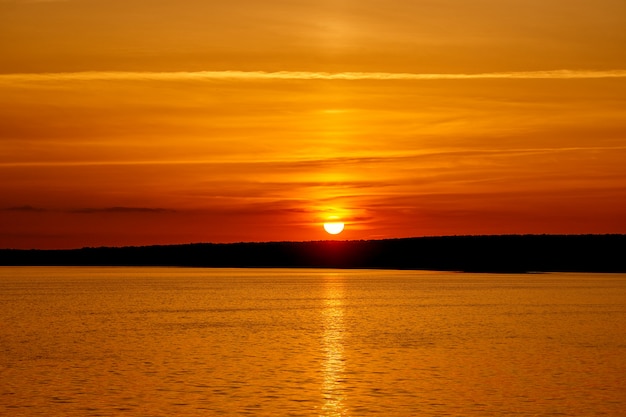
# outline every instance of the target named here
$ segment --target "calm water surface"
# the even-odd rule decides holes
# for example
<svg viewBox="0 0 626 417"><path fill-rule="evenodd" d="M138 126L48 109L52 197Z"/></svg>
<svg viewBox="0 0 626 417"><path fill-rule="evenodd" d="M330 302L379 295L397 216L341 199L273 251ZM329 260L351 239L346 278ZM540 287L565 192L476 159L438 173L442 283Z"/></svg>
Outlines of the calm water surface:
<svg viewBox="0 0 626 417"><path fill-rule="evenodd" d="M626 274L597 274L480 275L413 271L127 268L0 268L0 416L369 416L626 416Z"/></svg>

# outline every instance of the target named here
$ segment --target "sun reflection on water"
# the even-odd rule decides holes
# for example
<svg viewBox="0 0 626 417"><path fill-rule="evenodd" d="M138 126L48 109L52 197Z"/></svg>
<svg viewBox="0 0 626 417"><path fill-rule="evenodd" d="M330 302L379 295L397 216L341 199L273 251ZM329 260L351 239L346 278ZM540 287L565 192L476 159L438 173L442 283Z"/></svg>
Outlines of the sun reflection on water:
<svg viewBox="0 0 626 417"><path fill-rule="evenodd" d="M323 384L322 391L323 399L322 416L347 416L348 414L345 403L347 397L344 377L345 371L344 344L345 327L344 322L344 284L342 278L336 275L325 276L324 286L325 290L323 314L323 323L324 329L323 333L322 348L324 360L323 365Z"/></svg>

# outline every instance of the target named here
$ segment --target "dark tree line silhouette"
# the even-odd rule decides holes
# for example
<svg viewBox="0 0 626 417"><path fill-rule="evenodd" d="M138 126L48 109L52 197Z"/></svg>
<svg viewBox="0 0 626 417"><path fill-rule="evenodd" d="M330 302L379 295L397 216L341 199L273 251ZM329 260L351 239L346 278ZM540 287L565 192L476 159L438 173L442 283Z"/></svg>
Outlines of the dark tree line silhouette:
<svg viewBox="0 0 626 417"><path fill-rule="evenodd" d="M563 271L598 272L626 272L626 235L511 235L489 236L453 236L351 241L271 242L221 244L203 243L176 245L129 247L106 247L65 250L20 250L8 249L0 250L0 265L135 266L237 267L242 268L263 267L280 267L408 269L487 272L508 272L513 273Z"/></svg>

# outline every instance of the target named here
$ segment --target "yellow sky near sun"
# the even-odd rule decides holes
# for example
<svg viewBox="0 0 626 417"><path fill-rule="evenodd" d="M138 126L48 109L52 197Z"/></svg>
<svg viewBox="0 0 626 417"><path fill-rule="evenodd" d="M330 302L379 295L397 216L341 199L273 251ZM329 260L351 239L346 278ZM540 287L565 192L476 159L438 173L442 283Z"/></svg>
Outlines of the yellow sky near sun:
<svg viewBox="0 0 626 417"><path fill-rule="evenodd" d="M0 0L0 201L0 247L170 243L196 241L304 240L325 238L319 224L331 215L346 219L345 239L472 233L591 233L626 232L626 62L626 4L618 0L586 1L302 1L148 1L84 0L48 1Z"/></svg>

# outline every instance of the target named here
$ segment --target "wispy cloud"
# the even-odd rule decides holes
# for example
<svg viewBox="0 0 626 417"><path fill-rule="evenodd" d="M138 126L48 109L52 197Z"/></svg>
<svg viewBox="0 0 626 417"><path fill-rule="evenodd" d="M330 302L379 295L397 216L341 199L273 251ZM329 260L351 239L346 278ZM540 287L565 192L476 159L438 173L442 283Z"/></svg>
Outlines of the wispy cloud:
<svg viewBox="0 0 626 417"><path fill-rule="evenodd" d="M94 208L86 208L71 210L71 212L76 213L90 214L99 213L163 213L170 212L174 211L162 208L136 207L128 207L118 206L116 207Z"/></svg>
<svg viewBox="0 0 626 417"><path fill-rule="evenodd" d="M389 153L385 154L353 156L342 156L338 157L301 159L288 157L284 159L236 159L230 160L224 159L217 161L212 159L184 160L112 160L90 161L40 161L0 162L0 168L29 167L72 167L95 166L148 166L171 165L208 165L219 166L242 165L266 165L274 167L284 166L295 168L309 167L307 168L326 167L333 165L342 166L354 164L385 162L391 160L414 160L424 158L474 155L493 156L507 156L512 155L586 152L597 151L626 151L626 146L589 146L569 147L538 147L502 149L451 148L447 149L429 150L418 152ZM115 207L108 209L124 209Z"/></svg>
<svg viewBox="0 0 626 417"><path fill-rule="evenodd" d="M36 207L28 205L25 205L21 206L17 206L4 208L0 209L0 210L4 211L25 212L39 212L46 211L46 209Z"/></svg>
<svg viewBox="0 0 626 417"><path fill-rule="evenodd" d="M63 3L71 1L69 0L0 0L0 3L20 3L27 4L46 3Z"/></svg>
<svg viewBox="0 0 626 417"><path fill-rule="evenodd" d="M215 80L239 80L243 81L270 80L377 80L383 81L458 80L493 79L586 79L609 78L626 78L626 70L619 69L613 70L564 70L557 70L516 72L471 73L398 73L376 72L334 72L281 71L277 72L251 71L233 71L159 72L123 72L119 71L107 72L24 73L12 74L0 74L0 82L6 83L19 82L76 81L192 81Z"/></svg>
<svg viewBox="0 0 626 417"><path fill-rule="evenodd" d="M17 206L0 208L0 211L23 212L30 212L34 213L45 212L54 212L77 213L87 214L102 213L147 213L145 214L153 213L157 214L162 213L170 213L175 212L175 210L156 207L157 208L147 207L135 207L117 206L111 207L89 208L63 209L55 209L36 207L29 205L23 205L21 206Z"/></svg>

